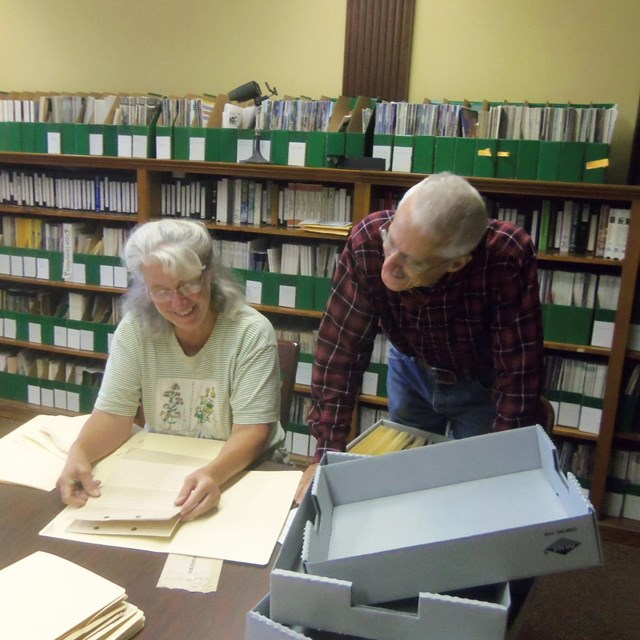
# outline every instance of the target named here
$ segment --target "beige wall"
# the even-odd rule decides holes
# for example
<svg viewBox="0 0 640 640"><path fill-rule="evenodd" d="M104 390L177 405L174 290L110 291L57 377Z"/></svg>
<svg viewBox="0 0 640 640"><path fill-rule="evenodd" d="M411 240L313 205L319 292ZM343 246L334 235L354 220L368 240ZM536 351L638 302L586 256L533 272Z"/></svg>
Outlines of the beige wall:
<svg viewBox="0 0 640 640"><path fill-rule="evenodd" d="M0 0L0 90L145 91L179 95L191 92L222 93L250 79L270 83L283 95L338 95L341 91L346 0ZM636 0L445 0L417 0L412 71L409 100L429 98L595 102L618 102L620 112L612 154L612 180L621 182L625 180L640 89L640 2Z"/></svg>

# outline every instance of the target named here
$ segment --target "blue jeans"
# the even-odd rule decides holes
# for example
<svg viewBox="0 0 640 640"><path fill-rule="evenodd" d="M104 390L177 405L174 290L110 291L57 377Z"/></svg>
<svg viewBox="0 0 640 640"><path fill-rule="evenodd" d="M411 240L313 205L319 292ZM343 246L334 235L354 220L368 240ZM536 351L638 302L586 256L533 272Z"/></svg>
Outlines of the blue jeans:
<svg viewBox="0 0 640 640"><path fill-rule="evenodd" d="M436 380L432 372L421 364L414 358L403 354L392 346L390 348L387 381L388 404L391 420L409 426L443 434L449 424L449 434L455 439L484 434L490 431L492 419L495 412L495 403L491 397L495 373L494 369L483 370L463 379L459 378L454 384L445 384Z"/></svg>

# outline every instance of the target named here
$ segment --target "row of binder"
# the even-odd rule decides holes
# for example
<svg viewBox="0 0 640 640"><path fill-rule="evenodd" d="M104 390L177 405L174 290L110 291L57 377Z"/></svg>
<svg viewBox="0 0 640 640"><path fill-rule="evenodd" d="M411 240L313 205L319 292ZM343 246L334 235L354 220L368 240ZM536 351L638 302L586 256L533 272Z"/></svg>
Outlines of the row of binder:
<svg viewBox="0 0 640 640"><path fill-rule="evenodd" d="M127 273L118 256L114 256L83 254L73 254L71 262L67 264L63 252L5 246L0 246L0 275L8 275L18 277L34 278L59 282L65 281L78 284L95 285L107 287L126 288L127 284Z"/></svg>
<svg viewBox="0 0 640 640"><path fill-rule="evenodd" d="M428 136L373 135L373 157L384 158L386 170L429 174L448 171L465 176L545 181L605 183L610 145L606 143L571 142Z"/></svg>
<svg viewBox="0 0 640 640"><path fill-rule="evenodd" d="M96 387L65 382L52 381L14 373L0 372L0 398L47 407L81 413L91 413L98 391Z"/></svg>
<svg viewBox="0 0 640 640"><path fill-rule="evenodd" d="M598 143L418 136L374 135L372 149L365 133L344 131L326 132L267 131L257 134L254 129L169 127L150 125L109 125L1 122L0 127L0 151L169 159L214 162L241 162L250 159L258 148L264 159L276 165L319 167L333 166L335 158L371 156L384 159L387 170L429 174L448 170L459 175L511 179L598 183L605 182L610 144Z"/></svg>
<svg viewBox="0 0 640 640"><path fill-rule="evenodd" d="M100 353L109 353L111 340L117 325L110 324L60 318L0 309L0 337L36 344Z"/></svg>

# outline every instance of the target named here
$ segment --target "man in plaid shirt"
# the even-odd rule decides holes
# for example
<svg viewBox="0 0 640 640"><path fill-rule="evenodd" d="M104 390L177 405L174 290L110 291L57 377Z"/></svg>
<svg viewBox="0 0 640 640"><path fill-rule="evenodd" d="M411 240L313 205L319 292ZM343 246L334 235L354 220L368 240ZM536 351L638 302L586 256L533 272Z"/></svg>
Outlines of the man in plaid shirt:
<svg viewBox="0 0 640 640"><path fill-rule="evenodd" d="M443 434L448 425L450 435L457 438L535 424L542 382L543 358L543 334L535 248L528 234L511 223L488 219L485 205L478 191L462 178L445 172L431 176L409 189L395 210L372 213L355 226L342 253L333 281L333 289L320 326L311 387L312 408L308 417L310 431L318 438L314 462L318 462L326 450L344 451L349 433L353 410L371 354L376 333L380 331L390 340L387 387L391 420ZM311 465L302 479L296 498L300 502L316 467Z"/></svg>

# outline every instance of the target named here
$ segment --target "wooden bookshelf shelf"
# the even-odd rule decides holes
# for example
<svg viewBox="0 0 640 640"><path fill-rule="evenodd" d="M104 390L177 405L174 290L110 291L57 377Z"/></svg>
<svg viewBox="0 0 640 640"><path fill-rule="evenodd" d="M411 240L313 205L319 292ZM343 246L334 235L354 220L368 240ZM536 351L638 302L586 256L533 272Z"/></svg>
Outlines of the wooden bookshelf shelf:
<svg viewBox="0 0 640 640"><path fill-rule="evenodd" d="M638 450L640 435L616 433L616 422L625 372L630 364L640 362L640 352L627 350L635 292L637 288L640 258L640 187L628 186L470 178L470 182L487 198L511 198L526 203L537 203L543 199L568 200L625 207L631 210L629 236L624 259L617 261L589 256L547 252L539 254L539 262L545 268L613 274L620 276L620 289L612 346L605 348L548 342L544 346L549 353L559 352L606 362L607 380L599 435L591 435L560 427L554 428L554 437L574 439L594 445L595 454L590 497L598 512L602 510L612 446ZM0 204L0 215L39 217L52 219L108 221L130 226L160 216L162 181L173 175L243 178L262 182L274 181L280 184L301 182L349 189L352 199L353 223L360 221L388 194L399 195L425 176L420 174L281 166L82 156L14 153L0 153L0 168L17 168L82 169L85 173L109 171L126 172L135 177L137 193L137 215L129 215L53 209ZM226 225L206 222L218 237L248 239L252 236L271 236L279 240L301 240L307 244L330 242L338 244L345 241L342 237L274 226ZM123 289L19 277L0 274L0 283L9 286L121 294ZM323 312L255 304L257 309L272 317L282 317L291 323L310 324L319 322ZM633 536L640 538L640 523L621 519L602 520L602 530L622 537ZM106 358L105 354L58 349L2 338L0 344L102 360ZM359 402L376 407L387 407L387 399L363 394ZM296 393L308 394L308 386L296 385ZM0 407L10 407L9 401L0 400Z"/></svg>

